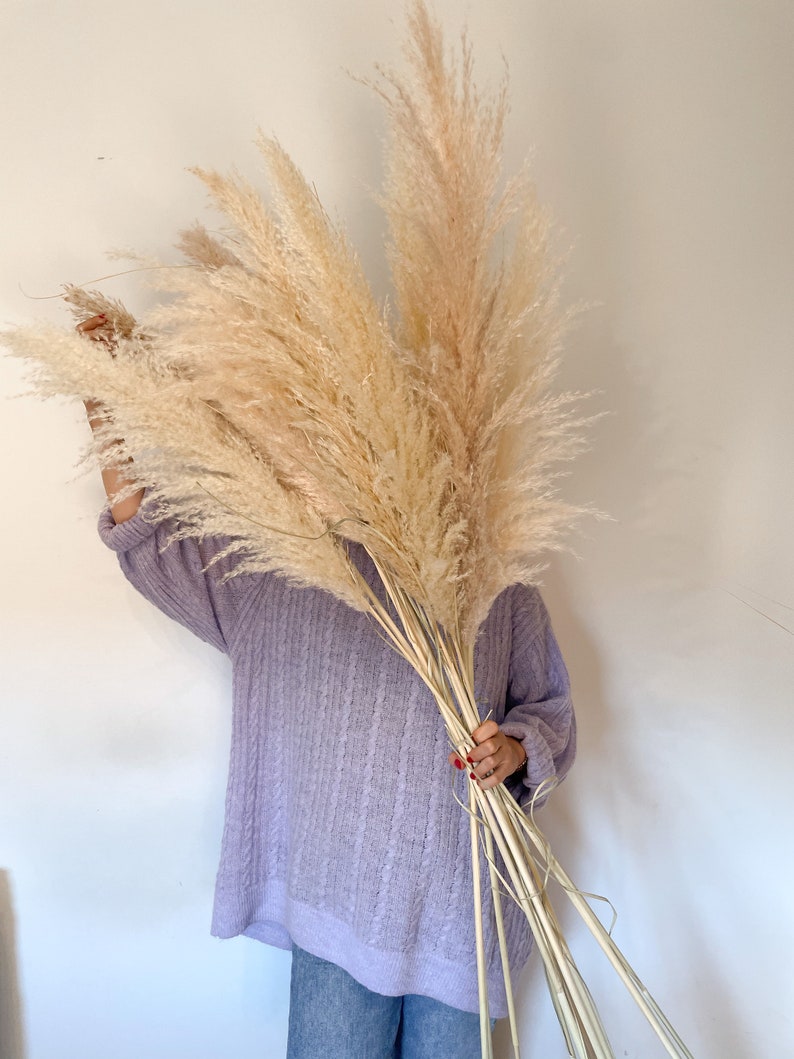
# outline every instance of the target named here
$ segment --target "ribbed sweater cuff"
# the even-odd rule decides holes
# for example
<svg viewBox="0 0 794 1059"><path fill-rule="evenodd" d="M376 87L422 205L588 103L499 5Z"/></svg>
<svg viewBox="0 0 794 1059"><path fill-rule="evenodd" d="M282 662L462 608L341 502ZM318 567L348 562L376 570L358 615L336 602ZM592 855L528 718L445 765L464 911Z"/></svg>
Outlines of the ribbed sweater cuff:
<svg viewBox="0 0 794 1059"><path fill-rule="evenodd" d="M521 742L527 756L525 769L514 777L509 777L504 783L524 809L528 808L537 789L544 781L554 779L556 775L553 757L546 741L540 737L537 731L522 723L506 720L499 726L503 733ZM552 789L547 788L535 801L535 808L543 807Z"/></svg>
<svg viewBox="0 0 794 1059"><path fill-rule="evenodd" d="M98 520L98 531L101 539L109 548L118 553L126 552L152 535L156 529L156 524L146 520L140 511L129 519L119 524L115 523L111 511L106 508L101 513Z"/></svg>

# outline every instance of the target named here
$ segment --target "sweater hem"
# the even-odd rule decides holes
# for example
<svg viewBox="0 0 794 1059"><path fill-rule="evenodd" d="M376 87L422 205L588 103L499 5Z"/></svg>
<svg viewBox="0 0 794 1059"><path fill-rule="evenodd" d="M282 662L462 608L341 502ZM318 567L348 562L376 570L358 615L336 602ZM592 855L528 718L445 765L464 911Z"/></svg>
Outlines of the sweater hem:
<svg viewBox="0 0 794 1059"><path fill-rule="evenodd" d="M414 994L426 996L458 1009L474 1013L479 1011L476 967L473 954L470 969L462 968L459 961L421 951L415 943L412 951L374 949L356 935L354 928L322 910L316 909L286 896L282 882L271 880L270 891L259 900L253 899L248 907L239 909L239 917L215 917L212 926L213 937L226 938L245 936L281 949L291 949L293 943L311 954L341 967L367 989L385 996ZM489 968L488 989L492 1017L501 1018L507 1015L501 971L498 964Z"/></svg>

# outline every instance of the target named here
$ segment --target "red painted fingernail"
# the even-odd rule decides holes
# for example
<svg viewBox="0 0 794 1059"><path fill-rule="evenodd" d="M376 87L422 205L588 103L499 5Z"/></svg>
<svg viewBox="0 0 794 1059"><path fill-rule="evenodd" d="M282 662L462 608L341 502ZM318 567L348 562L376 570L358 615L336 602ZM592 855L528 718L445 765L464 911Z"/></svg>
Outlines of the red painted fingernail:
<svg viewBox="0 0 794 1059"><path fill-rule="evenodd" d="M103 319L107 319L106 314L102 313L100 314L98 314L98 318Z"/></svg>
<svg viewBox="0 0 794 1059"><path fill-rule="evenodd" d="M464 767L463 762L456 758L454 764L457 769L462 770Z"/></svg>
<svg viewBox="0 0 794 1059"><path fill-rule="evenodd" d="M473 771L470 775L470 777L473 781L474 780L477 778L475 773Z"/></svg>
<svg viewBox="0 0 794 1059"><path fill-rule="evenodd" d="M468 755L466 759L469 764L473 764L474 763L472 758L469 756Z"/></svg>

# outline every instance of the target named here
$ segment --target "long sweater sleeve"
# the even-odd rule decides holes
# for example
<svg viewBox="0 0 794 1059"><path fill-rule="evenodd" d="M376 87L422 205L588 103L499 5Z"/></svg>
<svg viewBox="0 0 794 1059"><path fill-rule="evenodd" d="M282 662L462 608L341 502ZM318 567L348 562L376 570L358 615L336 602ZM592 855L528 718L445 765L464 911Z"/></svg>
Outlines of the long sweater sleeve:
<svg viewBox="0 0 794 1059"><path fill-rule="evenodd" d="M552 628L547 610L538 590L516 585L511 591L513 596L510 666L504 719L500 726L503 732L521 742L527 755L525 774L507 781L507 786L524 808L528 808L538 787L546 781L560 782L573 764L576 748L576 726L571 697L569 675ZM545 801L551 788L544 786L534 803L537 808Z"/></svg>
<svg viewBox="0 0 794 1059"><path fill-rule="evenodd" d="M252 578L244 576L223 581L234 560L223 558L212 564L212 559L228 542L218 538L186 539L167 543L173 528L169 521L149 522L141 512L118 526L107 509L100 516L98 526L100 537L117 554L123 573L136 589L166 615L174 619L205 641L226 653L233 630L246 597L252 591Z"/></svg>

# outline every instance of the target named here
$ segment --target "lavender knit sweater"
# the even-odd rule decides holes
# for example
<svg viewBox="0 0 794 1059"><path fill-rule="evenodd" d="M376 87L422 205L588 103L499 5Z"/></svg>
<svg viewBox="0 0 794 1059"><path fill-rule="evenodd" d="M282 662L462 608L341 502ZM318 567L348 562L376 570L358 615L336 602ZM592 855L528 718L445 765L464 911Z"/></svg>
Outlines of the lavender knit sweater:
<svg viewBox="0 0 794 1059"><path fill-rule="evenodd" d="M100 518L100 533L133 585L160 609L230 656L233 668L233 726L224 833L215 896L212 934L225 938L243 934L280 947L299 946L342 967L370 989L389 996L416 992L468 1011L478 1011L468 819L452 795L467 799L468 775L449 768L444 728L430 694L405 661L384 643L370 620L320 591L297 589L276 575L245 575L219 583L228 566L222 561L202 573L218 542L186 540L162 549L168 528L147 523L140 514L116 527L108 511ZM512 782L512 792L525 803L542 779L566 774L575 753L575 732L567 673L538 591L517 586L501 594L481 632L476 648L475 672L478 697L507 734L522 740L528 759L526 779ZM523 914L510 900L503 903L512 969L524 964L532 943ZM492 1016L506 1014L495 932L486 936ZM365 576L374 576L363 553L355 555Z"/></svg>

